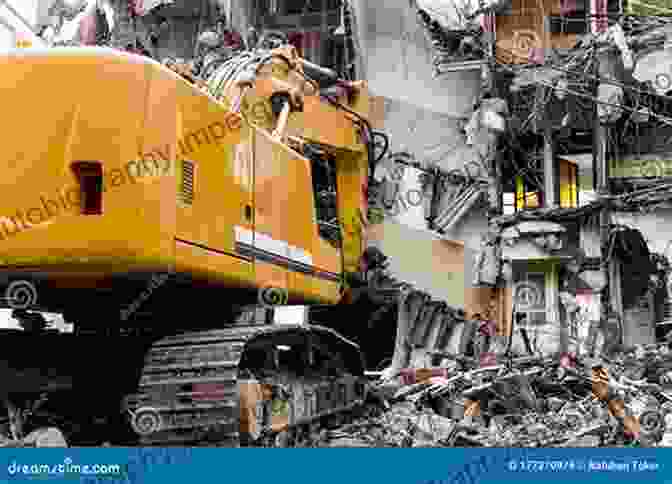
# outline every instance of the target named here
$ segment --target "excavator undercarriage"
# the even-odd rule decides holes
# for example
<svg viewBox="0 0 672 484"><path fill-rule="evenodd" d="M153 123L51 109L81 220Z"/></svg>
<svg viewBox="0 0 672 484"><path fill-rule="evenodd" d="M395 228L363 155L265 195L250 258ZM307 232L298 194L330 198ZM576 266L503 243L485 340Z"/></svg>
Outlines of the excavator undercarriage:
<svg viewBox="0 0 672 484"><path fill-rule="evenodd" d="M341 423L363 410L367 394L363 358L358 346L328 328L299 324L274 324L267 308L255 308L241 314L235 323L223 328L197 331L146 332L129 336L65 334L47 330L40 333L6 329L1 337L8 349L1 372L4 402L9 415L0 427L7 445L17 444L35 429L54 427L59 429L70 445L172 445L263 446L309 445L325 426ZM100 365L113 364L91 375L89 363L98 361Z"/></svg>

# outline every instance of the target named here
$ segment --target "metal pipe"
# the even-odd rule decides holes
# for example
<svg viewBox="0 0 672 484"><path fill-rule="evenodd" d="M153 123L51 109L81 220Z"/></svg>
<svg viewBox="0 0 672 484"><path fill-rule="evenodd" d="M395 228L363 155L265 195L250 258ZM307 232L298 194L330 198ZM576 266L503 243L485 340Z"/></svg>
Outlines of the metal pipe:
<svg viewBox="0 0 672 484"><path fill-rule="evenodd" d="M606 320L611 308L610 298L611 290L608 251L610 233L611 216L608 197L609 193L609 168L607 160L607 127L599 120L597 103L595 102L593 112L593 161L597 177L596 184L598 194L605 202L600 212L601 267L608 285L601 292L601 320ZM604 60L596 56L596 73L600 78L602 74L600 65ZM594 92L597 97L599 83L595 82Z"/></svg>
<svg viewBox="0 0 672 484"><path fill-rule="evenodd" d="M544 183L544 207L551 209L559 207L559 200L558 165L557 160L555 156L553 138L552 128L548 119L543 121L545 122L543 138L544 150L543 161ZM548 117L548 108L547 115Z"/></svg>
<svg viewBox="0 0 672 484"><path fill-rule="evenodd" d="M469 201L476 191L477 190L471 190L461 198L459 202L454 205L449 213L448 213L442 218L437 226L439 230L443 230L446 226L450 224L453 219L460 213L463 208Z"/></svg>
<svg viewBox="0 0 672 484"><path fill-rule="evenodd" d="M470 192L461 197L459 201L452 206L450 210L445 212L444 216L434 225L437 230L443 231L446 226L449 225L454 218L456 216L460 213L462 209L469 201L475 192L471 189Z"/></svg>
<svg viewBox="0 0 672 484"><path fill-rule="evenodd" d="M338 74L334 71L332 69L326 68L303 59L299 59L305 75L318 83L320 89L326 89L339 83L339 79Z"/></svg>
<svg viewBox="0 0 672 484"><path fill-rule="evenodd" d="M448 221L451 214L459 209L463 203L467 200L470 195L474 190L474 186L470 186L465 189L452 198L448 207L442 212L438 214L434 221L435 227L439 227L444 225Z"/></svg>
<svg viewBox="0 0 672 484"><path fill-rule="evenodd" d="M438 191L433 195L436 202L433 212L433 217L434 221L440 220L445 214L466 192L466 188L450 183L445 183L445 180L437 180L437 184L441 185L434 188Z"/></svg>
<svg viewBox="0 0 672 484"><path fill-rule="evenodd" d="M481 195L484 193L478 189L463 206L459 212L455 215L447 226L443 230L444 232L449 231L452 229L475 204L481 197Z"/></svg>
<svg viewBox="0 0 672 484"><path fill-rule="evenodd" d="M469 202L474 193L480 193L480 190L472 186L467 189L450 207L439 216L435 222L435 227L440 230L451 222L454 217L461 212L462 208Z"/></svg>

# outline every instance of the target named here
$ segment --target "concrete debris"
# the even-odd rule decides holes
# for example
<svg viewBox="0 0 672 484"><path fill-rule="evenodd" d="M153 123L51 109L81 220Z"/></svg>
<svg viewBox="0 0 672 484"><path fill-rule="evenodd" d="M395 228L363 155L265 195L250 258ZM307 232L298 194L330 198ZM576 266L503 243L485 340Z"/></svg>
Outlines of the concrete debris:
<svg viewBox="0 0 672 484"><path fill-rule="evenodd" d="M599 120L603 123L613 123L619 120L623 114L624 110L618 107L623 104L622 103L624 92L622 87L611 84L604 83L600 83L598 87L598 105L597 107Z"/></svg>
<svg viewBox="0 0 672 484"><path fill-rule="evenodd" d="M331 432L328 446L415 447L476 446L493 447L574 447L623 446L665 447L672 445L672 354L666 345L638 347L633 351L621 353L610 358L567 355L560 359L531 357L513 359L498 357L499 365L479 369L474 362L443 368L403 369L395 381L378 382L372 386L377 389L387 386L385 393L389 407L374 418L347 425Z"/></svg>
<svg viewBox="0 0 672 484"><path fill-rule="evenodd" d="M445 18L439 14L438 18L432 10L426 10L418 7L417 12L418 23L422 26L433 57L434 74L439 76L445 69L450 68L450 64L457 61L471 61L483 59L486 47L483 39L481 27L474 22L462 22L458 24L454 23L450 25L446 24ZM467 19L463 14L462 18Z"/></svg>
<svg viewBox="0 0 672 484"><path fill-rule="evenodd" d="M482 237L480 250L476 256L475 263L474 277L472 282L475 286L486 285L494 286L497 282L497 278L501 268L501 246L496 243L496 238L487 233Z"/></svg>
<svg viewBox="0 0 672 484"><path fill-rule="evenodd" d="M452 0L416 0L417 6L424 11L443 28L451 30L460 30L469 27L469 19L473 19L480 13L493 10L497 10L509 5L511 2L507 0L489 0L480 2L470 1L465 2Z"/></svg>
<svg viewBox="0 0 672 484"><path fill-rule="evenodd" d="M68 445L64 435L58 428L52 427L45 427L34 430L22 439L13 439L0 435L0 447L54 447L61 448L68 447Z"/></svg>
<svg viewBox="0 0 672 484"><path fill-rule="evenodd" d="M515 239L530 234L564 233L568 230L563 226L556 223L544 221L537 221L535 222L529 221L527 222L522 222L514 226L508 228L503 231L501 235L502 239Z"/></svg>

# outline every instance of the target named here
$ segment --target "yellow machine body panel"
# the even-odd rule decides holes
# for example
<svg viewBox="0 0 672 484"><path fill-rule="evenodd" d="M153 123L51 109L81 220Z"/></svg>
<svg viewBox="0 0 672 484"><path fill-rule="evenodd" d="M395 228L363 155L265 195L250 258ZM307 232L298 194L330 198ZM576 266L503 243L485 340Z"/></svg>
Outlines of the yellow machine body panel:
<svg viewBox="0 0 672 484"><path fill-rule="evenodd" d="M339 301L338 283L342 265L340 251L329 245L318 233L313 195L310 162L287 146L273 141L268 133L262 130L252 130L254 142L255 228L254 232L256 265L259 283L286 288L293 297L302 294L311 300ZM277 268L287 266L291 269L280 273ZM316 276L307 275L312 268Z"/></svg>
<svg viewBox="0 0 672 484"><path fill-rule="evenodd" d="M175 198L176 186L170 176L136 176L138 154L173 145L178 134L174 106L158 102L162 96L175 96L177 79L169 79L170 75L136 57L89 49L61 51L55 49L8 53L0 56L5 86L0 95L8 114L0 121L6 142L0 210L3 216L0 255L3 265L44 267L67 265L93 268L96 263L120 271L129 270L136 266L170 266L174 256L173 240L176 224L176 205L161 203ZM103 216L82 215L80 207L81 189L72 165L78 161L99 163L104 173ZM166 93L156 91L170 87Z"/></svg>
<svg viewBox="0 0 672 484"><path fill-rule="evenodd" d="M273 131L275 120L268 99L278 87L277 79L286 82L287 86L303 92L303 109L292 113L288 123L287 133L328 148L338 159L337 173L339 217L344 230L343 251L343 264L346 272L354 273L359 270L359 262L365 246L364 233L368 221L366 217L368 202L366 194L369 174L367 161L367 149L361 138L358 128L352 123L357 117L321 100L320 96L306 88L306 81L294 70L289 70L285 62L277 61L263 67L260 71L260 77L255 83L254 88L246 93L241 104L241 112L246 120L268 132ZM370 98L366 83L361 81L349 109L366 119L370 110ZM232 87L230 92L225 90L221 100L229 106L230 100L227 96L234 97L240 95L240 89ZM348 99L341 97L336 101L348 106ZM291 58L290 52L286 57Z"/></svg>
<svg viewBox="0 0 672 484"><path fill-rule="evenodd" d="M5 139L4 172L0 204L0 267L2 272L41 271L57 284L98 285L107 277L146 271L174 271L212 284L253 289L270 286L287 289L290 303L335 303L339 300L344 257L318 235L309 161L233 113L221 103L152 60L103 48L55 48L1 54L5 88L0 93L7 115L0 121ZM347 175L338 174L339 192L352 189ZM97 179L103 185L97 206L94 188ZM83 162L86 170L77 172L78 163Z"/></svg>

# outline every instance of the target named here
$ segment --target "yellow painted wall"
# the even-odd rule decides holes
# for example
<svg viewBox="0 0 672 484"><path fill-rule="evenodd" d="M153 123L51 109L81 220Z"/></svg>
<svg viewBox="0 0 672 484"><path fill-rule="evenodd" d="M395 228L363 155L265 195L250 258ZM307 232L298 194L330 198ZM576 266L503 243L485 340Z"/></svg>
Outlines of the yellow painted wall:
<svg viewBox="0 0 672 484"><path fill-rule="evenodd" d="M453 307L462 308L468 313L479 312L483 314L487 312L492 293L490 288L472 288L472 261L473 253L460 241L442 240L428 232L421 232L393 222L387 222L369 227L367 234L368 245L377 246L389 259L391 272L394 277L412 284L418 289L426 292L437 300L442 300Z"/></svg>

